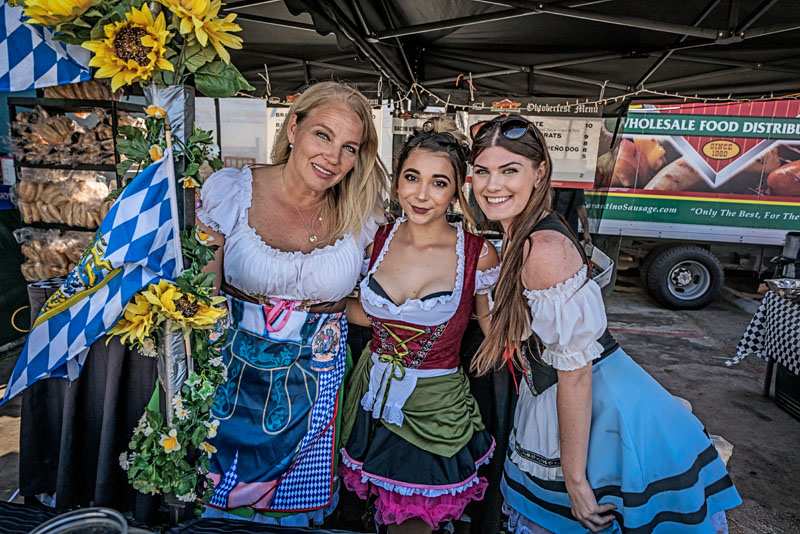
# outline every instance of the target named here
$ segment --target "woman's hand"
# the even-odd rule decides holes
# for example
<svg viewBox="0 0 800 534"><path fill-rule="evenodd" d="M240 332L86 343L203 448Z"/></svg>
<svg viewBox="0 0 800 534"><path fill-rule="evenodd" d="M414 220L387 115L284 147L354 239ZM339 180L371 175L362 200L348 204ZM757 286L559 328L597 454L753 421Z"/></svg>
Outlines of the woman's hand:
<svg viewBox="0 0 800 534"><path fill-rule="evenodd" d="M566 484L571 503L571 511L574 517L585 527L594 532L598 532L609 527L614 519L613 515L607 513L617 508L612 504L607 504L599 505L596 500L595 496L587 480L584 478L582 481Z"/></svg>

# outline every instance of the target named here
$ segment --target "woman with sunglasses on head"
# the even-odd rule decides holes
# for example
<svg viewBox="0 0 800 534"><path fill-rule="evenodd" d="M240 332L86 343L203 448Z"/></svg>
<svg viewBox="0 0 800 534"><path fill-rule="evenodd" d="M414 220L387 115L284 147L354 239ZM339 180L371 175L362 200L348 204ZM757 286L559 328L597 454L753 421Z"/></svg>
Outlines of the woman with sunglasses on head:
<svg viewBox="0 0 800 534"><path fill-rule="evenodd" d="M469 148L458 137L451 120L428 121L422 131L411 136L399 155L392 193L405 215L377 231L368 272L360 284L360 300L348 303L349 321L373 328L373 339L354 370L344 416L346 428L353 427L342 453L341 474L346 487L363 499L375 498L375 519L391 533L429 533L449 521L460 518L468 503L482 498L488 482L477 474L478 467L491 458L495 440L486 432L467 379L459 364L461 339L474 311L484 325L488 322L488 293L498 274L498 257L493 247L482 238L465 231L461 225L449 225L445 215L456 198L462 207L467 206L463 194Z"/></svg>
<svg viewBox="0 0 800 534"><path fill-rule="evenodd" d="M509 529L515 533L642 532L726 532L724 512L742 502L701 423L675 398L626 355L609 333L600 287L589 277L589 264L574 235L550 209L552 164L542 134L534 125L517 115L476 124L472 128L473 192L486 218L500 223L505 231L501 274L495 290L490 330L471 366L480 375L506 365L523 371L501 489L510 512Z"/></svg>

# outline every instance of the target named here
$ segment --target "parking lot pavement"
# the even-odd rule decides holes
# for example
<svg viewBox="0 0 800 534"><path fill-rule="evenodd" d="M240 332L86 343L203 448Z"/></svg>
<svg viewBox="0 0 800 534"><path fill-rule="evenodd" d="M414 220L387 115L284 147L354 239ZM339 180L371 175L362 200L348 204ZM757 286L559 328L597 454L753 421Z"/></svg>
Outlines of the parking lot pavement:
<svg viewBox="0 0 800 534"><path fill-rule="evenodd" d="M800 494L797 490L800 476L800 423L761 394L765 365L761 360L748 359L732 369L723 365L724 360L734 355L736 345L751 316L726 302L719 302L699 311L670 311L658 307L639 289L616 291L607 301L609 325L626 351L672 393L691 402L694 413L705 423L708 433L722 436L734 446L728 469L744 500L744 504L729 514L730 534L800 533Z"/></svg>

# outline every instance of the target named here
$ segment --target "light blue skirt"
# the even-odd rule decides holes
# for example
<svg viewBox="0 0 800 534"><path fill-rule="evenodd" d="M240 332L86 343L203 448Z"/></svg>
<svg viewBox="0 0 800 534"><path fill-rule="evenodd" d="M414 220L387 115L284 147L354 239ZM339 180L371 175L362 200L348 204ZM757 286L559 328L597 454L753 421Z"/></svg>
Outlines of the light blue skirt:
<svg viewBox="0 0 800 534"><path fill-rule="evenodd" d="M742 501L702 424L692 413L628 356L621 348L593 366L592 414L587 463L587 476L599 503L614 503L614 523L608 532L642 533L713 533L718 531L718 513L738 506ZM544 480L520 468L507 457L501 487L507 506L534 523L554 533L565 534L589 532L571 516L569 498L563 480Z"/></svg>

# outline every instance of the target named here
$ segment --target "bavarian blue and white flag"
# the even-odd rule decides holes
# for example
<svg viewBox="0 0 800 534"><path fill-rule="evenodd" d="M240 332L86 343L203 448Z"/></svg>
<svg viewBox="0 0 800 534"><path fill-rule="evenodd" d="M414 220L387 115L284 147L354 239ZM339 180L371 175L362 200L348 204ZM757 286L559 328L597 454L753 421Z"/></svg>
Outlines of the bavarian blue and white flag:
<svg viewBox="0 0 800 534"><path fill-rule="evenodd" d="M5 0L0 0L0 93L13 92L90 80L91 74L88 64L92 53L78 46L61 43L53 39L51 31L43 26L25 23L22 6L12 7Z"/></svg>
<svg viewBox="0 0 800 534"><path fill-rule="evenodd" d="M130 299L143 288L164 278L174 280L183 270L172 150L167 150L163 158L146 168L126 186L102 222L92 243L61 286L46 302L34 323L13 371L1 405L41 378L77 378L90 346L116 323Z"/></svg>

